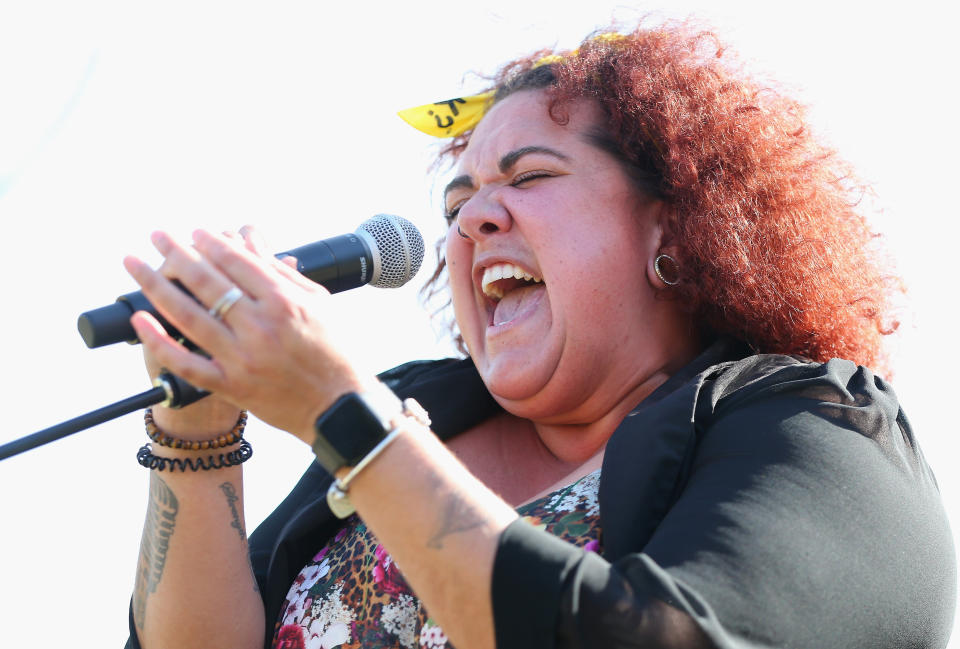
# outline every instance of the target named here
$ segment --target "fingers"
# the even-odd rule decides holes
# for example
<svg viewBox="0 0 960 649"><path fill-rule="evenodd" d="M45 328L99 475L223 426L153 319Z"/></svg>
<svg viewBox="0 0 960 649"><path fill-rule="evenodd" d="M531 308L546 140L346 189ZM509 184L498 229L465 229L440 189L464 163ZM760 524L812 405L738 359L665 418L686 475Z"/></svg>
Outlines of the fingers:
<svg viewBox="0 0 960 649"><path fill-rule="evenodd" d="M217 359L226 360L239 341L263 328L263 316L279 303L302 303L302 298L289 291L295 287L312 295L324 291L287 264L271 256L263 257L265 248L261 237L249 226L236 233L214 235L204 231L195 232L195 246L184 245L163 232L154 233L150 238L165 260L159 270L154 270L138 259L131 257L124 260L127 270L142 287L146 296L164 317L189 339ZM187 361L189 352L153 325L153 319L137 319L139 325L153 342L158 360L181 372L185 362L197 372L201 366L193 359ZM197 299L192 298L171 281L176 280ZM179 358L176 367L171 363Z"/></svg>
<svg viewBox="0 0 960 649"><path fill-rule="evenodd" d="M173 325L192 341L208 352L215 355L230 347L233 336L228 327L210 315L205 307L173 283L171 279L176 278L204 304L212 304L232 287L232 283L209 265L192 260L196 253L191 254L164 235L155 237L158 248L167 256L161 271L156 271L134 256L123 259L126 269L142 288L147 298L163 315ZM237 303L232 306L233 311L242 308L242 304Z"/></svg>
<svg viewBox="0 0 960 649"><path fill-rule="evenodd" d="M256 229L250 225L244 225L237 231L222 231L222 237L239 247L242 247L266 261L271 262L274 260L264 239Z"/></svg>
<svg viewBox="0 0 960 649"><path fill-rule="evenodd" d="M263 255L263 243L258 243L259 237L248 225L242 231L250 233L244 238L245 245L241 247L226 237L217 236L200 229L193 234L196 249L227 276L246 293L255 299L271 301L276 294L281 293L285 280L291 281L304 290L313 293L318 292L319 286L304 277L287 263L270 255Z"/></svg>
<svg viewBox="0 0 960 649"><path fill-rule="evenodd" d="M159 364L197 386L218 394L226 402L248 406L255 412L263 412L274 425L292 431L304 431L317 415L311 411L331 394L340 394L345 384L359 384L358 375L329 332L323 301L329 297L324 289L308 280L287 263L267 254L261 239L248 227L238 233L214 234L202 231L194 233L194 246L179 242L160 232L151 238L166 260L158 271L132 256L123 262L159 312L211 357L194 354L171 338L154 317L140 311L130 319L147 353ZM221 302L229 307L221 322L208 312ZM171 280L176 279L197 297L199 303L179 289ZM244 294L230 307L230 290L235 287ZM304 391L313 395L303 400Z"/></svg>
<svg viewBox="0 0 960 649"><path fill-rule="evenodd" d="M172 339L159 322L151 314L140 311L131 316L131 322L150 360L148 364L153 366L152 376L162 368L167 368L194 385L212 391L218 391L223 384L224 377L219 367L214 361L188 350Z"/></svg>
<svg viewBox="0 0 960 649"><path fill-rule="evenodd" d="M275 267L278 273L295 284L302 289L312 293L315 292L326 292L325 288L304 276L298 269L298 261L296 257L290 256L283 257L285 258L275 260Z"/></svg>
<svg viewBox="0 0 960 649"><path fill-rule="evenodd" d="M240 243L199 229L194 234L194 245L201 255L220 272L255 300L268 299L277 292L279 279L273 271L273 258L265 258L254 252L249 247L257 244Z"/></svg>
<svg viewBox="0 0 960 649"><path fill-rule="evenodd" d="M298 259L290 254L279 259L271 253L259 231L251 225L245 225L239 230L248 249L267 260L284 277L296 283L302 288L310 291L314 291L321 288L298 272Z"/></svg>
<svg viewBox="0 0 960 649"><path fill-rule="evenodd" d="M261 238L249 227L238 233L211 234L200 230L194 234L194 246L179 242L161 231L152 235L151 240L165 260L157 271L135 257L127 257L123 263L160 314L211 357L193 353L171 337L154 316L141 312L134 314L131 322L148 355L159 367L164 367L198 387L217 393L232 403L248 403L253 385L262 386L263 376L299 375L302 371L296 360L309 354L295 354L288 367L270 355L281 347L314 349L314 336L303 337L301 329L288 326L291 317L312 322L312 296L326 292L287 264L267 254ZM182 290L173 280L183 285L196 299Z"/></svg>
<svg viewBox="0 0 960 649"><path fill-rule="evenodd" d="M256 255L266 258L271 256L270 250L259 231L251 225L244 225L239 232L243 239L247 248Z"/></svg>
<svg viewBox="0 0 960 649"><path fill-rule="evenodd" d="M299 263L297 258L291 255L287 255L278 260L285 265L293 269L297 269Z"/></svg>

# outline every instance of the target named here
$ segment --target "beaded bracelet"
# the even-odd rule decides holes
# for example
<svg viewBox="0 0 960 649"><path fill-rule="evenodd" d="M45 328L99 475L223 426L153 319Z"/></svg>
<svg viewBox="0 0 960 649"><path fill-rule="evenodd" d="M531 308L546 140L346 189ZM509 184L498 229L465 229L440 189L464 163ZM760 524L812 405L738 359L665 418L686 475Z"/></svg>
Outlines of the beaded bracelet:
<svg viewBox="0 0 960 649"><path fill-rule="evenodd" d="M230 432L222 434L211 440L195 441L179 439L167 434L157 427L152 416L152 408L146 408L144 415L144 421L147 434L154 443L171 448L190 450L207 450L221 448L235 444L242 439L247 420L247 411L241 411L238 421Z"/></svg>
<svg viewBox="0 0 960 649"><path fill-rule="evenodd" d="M253 454L251 445L245 440L241 440L239 447L232 451L205 458L168 458L154 455L149 442L140 448L137 454L137 460L139 464L149 469L163 471L168 469L172 472L175 468L185 473L188 468L192 471L216 469L224 468L241 464L249 459Z"/></svg>

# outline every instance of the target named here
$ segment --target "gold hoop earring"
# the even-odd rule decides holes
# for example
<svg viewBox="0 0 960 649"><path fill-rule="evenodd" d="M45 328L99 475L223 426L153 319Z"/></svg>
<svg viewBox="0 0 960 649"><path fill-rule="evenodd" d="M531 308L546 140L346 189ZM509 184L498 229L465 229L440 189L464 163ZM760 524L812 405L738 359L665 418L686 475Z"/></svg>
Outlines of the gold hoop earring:
<svg viewBox="0 0 960 649"><path fill-rule="evenodd" d="M679 264L673 257L664 253L661 253L655 258L654 267L655 272L659 279L666 285L671 286L678 284L679 280ZM663 259L669 260L674 266L676 270L676 278L672 281L667 280L661 270L660 265Z"/></svg>

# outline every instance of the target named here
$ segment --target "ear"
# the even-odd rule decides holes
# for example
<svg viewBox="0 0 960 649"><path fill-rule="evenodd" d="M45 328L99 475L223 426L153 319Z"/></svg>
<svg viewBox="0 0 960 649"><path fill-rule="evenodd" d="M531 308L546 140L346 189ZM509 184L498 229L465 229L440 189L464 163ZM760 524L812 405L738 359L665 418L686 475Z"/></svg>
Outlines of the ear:
<svg viewBox="0 0 960 649"><path fill-rule="evenodd" d="M675 216L672 210L662 203L656 217L656 224L651 233L652 237L646 270L649 282L656 290L666 290L680 280L679 250L674 232Z"/></svg>

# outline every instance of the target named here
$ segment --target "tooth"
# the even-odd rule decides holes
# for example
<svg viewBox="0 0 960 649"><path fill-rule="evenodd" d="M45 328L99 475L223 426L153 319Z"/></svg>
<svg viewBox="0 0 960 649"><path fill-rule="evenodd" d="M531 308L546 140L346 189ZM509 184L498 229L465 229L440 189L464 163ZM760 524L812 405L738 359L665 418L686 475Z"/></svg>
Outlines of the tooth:
<svg viewBox="0 0 960 649"><path fill-rule="evenodd" d="M485 269L482 281L482 290L486 296L499 299L503 296L501 289L492 284L503 277L502 268L498 265Z"/></svg>
<svg viewBox="0 0 960 649"><path fill-rule="evenodd" d="M484 272L482 279L482 289L485 294L490 295L490 284L494 281L492 269L487 267Z"/></svg>
<svg viewBox="0 0 960 649"><path fill-rule="evenodd" d="M497 280L510 278L521 279L538 283L543 282L542 278L532 275L516 265L510 263L503 262L494 265L485 269L481 281L481 288L484 294L491 298L500 299L504 296L501 288L493 285Z"/></svg>

